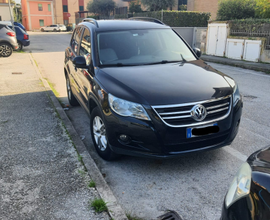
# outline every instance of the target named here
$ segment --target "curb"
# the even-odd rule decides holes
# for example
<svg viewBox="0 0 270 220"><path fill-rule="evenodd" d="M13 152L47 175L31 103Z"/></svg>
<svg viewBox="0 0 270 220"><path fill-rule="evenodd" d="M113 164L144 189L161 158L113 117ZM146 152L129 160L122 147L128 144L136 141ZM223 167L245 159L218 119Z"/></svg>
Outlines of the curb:
<svg viewBox="0 0 270 220"><path fill-rule="evenodd" d="M96 188L100 196L107 204L109 214L112 219L117 220L128 220L124 211L113 194L113 193L107 183L103 177L96 164L88 152L86 147L80 138L68 117L60 104L58 100L52 91L47 81L43 77L40 71L36 65L33 58L31 52L29 55L32 64L37 74L42 81L44 85L45 89L48 93L48 95L52 102L61 119L65 125L66 129L69 133L74 144L78 152L83 158L83 162L87 170L87 171L91 178L96 184Z"/></svg>
<svg viewBox="0 0 270 220"><path fill-rule="evenodd" d="M238 67L242 68L247 69L264 72L269 73L270 73L270 64L255 63L235 60L233 60L226 58L215 57L201 56L201 59L204 61L217 63L227 65Z"/></svg>

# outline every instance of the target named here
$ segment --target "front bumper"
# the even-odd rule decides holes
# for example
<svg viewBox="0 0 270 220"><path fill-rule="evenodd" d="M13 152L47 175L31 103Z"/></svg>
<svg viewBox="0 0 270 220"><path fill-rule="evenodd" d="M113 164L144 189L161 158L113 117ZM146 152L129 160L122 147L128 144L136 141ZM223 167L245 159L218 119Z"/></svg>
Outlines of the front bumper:
<svg viewBox="0 0 270 220"><path fill-rule="evenodd" d="M108 108L104 112L104 118L109 145L112 151L119 154L148 157L165 158L176 157L180 155L222 147L231 143L234 139L238 131L242 110L243 102L240 100L236 106L232 110L229 116L221 121L217 121L219 128L219 133L197 137L189 138L186 137L187 127L176 128L170 127L164 124L152 109L146 109L152 121L144 121L133 118L120 116L116 114ZM121 141L119 137L123 134L129 136L128 141Z"/></svg>

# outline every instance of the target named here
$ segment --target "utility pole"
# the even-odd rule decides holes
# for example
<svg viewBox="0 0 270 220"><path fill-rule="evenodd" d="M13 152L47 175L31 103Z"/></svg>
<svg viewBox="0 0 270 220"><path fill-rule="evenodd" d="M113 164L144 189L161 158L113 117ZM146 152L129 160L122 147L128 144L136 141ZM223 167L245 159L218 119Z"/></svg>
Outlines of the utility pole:
<svg viewBox="0 0 270 220"><path fill-rule="evenodd" d="M14 21L13 14L11 6L11 2L10 1L12 0L8 0L9 4L10 16L11 18L12 28L14 31L16 36L16 34L14 26Z"/></svg>

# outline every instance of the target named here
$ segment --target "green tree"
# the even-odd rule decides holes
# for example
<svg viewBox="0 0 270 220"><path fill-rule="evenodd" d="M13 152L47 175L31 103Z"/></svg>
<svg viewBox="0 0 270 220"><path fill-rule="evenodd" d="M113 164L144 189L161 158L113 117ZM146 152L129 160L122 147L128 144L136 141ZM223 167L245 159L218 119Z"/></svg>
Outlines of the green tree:
<svg viewBox="0 0 270 220"><path fill-rule="evenodd" d="M237 19L254 18L255 16L255 10L256 2L253 0L221 0L219 3L218 11L217 16L217 20L230 20Z"/></svg>
<svg viewBox="0 0 270 220"><path fill-rule="evenodd" d="M175 2L175 0L141 0L141 3L149 8L148 9L148 10L153 11L160 11L162 9L167 10L165 9L170 8L174 6Z"/></svg>
<svg viewBox="0 0 270 220"><path fill-rule="evenodd" d="M255 8L256 16L260 18L270 18L270 1L268 0L256 0L256 6Z"/></svg>
<svg viewBox="0 0 270 220"><path fill-rule="evenodd" d="M140 6L137 2L137 4L133 2L132 1L129 7L129 12L131 13L135 12L136 13L142 12L141 5Z"/></svg>
<svg viewBox="0 0 270 220"><path fill-rule="evenodd" d="M87 7L88 11L93 13L105 16L109 16L112 11L114 10L115 6L115 2L112 0L93 0L92 2L88 2Z"/></svg>

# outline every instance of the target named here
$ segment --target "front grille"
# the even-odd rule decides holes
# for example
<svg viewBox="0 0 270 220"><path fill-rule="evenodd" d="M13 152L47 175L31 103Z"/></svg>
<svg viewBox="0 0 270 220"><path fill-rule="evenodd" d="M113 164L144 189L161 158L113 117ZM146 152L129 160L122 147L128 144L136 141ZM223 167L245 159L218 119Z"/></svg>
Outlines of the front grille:
<svg viewBox="0 0 270 220"><path fill-rule="evenodd" d="M201 125L214 122L221 120L225 118L230 114L231 106L231 96L227 96L222 98L212 100L204 101L193 103L188 103L176 105L160 106L152 106L153 109L165 124L171 127L183 127ZM199 122L194 119L191 114L191 111L194 106L199 104L202 105L206 108L207 114L204 120Z"/></svg>

